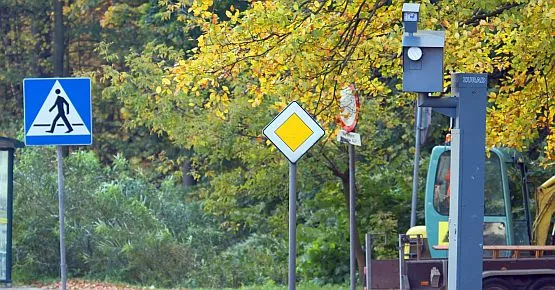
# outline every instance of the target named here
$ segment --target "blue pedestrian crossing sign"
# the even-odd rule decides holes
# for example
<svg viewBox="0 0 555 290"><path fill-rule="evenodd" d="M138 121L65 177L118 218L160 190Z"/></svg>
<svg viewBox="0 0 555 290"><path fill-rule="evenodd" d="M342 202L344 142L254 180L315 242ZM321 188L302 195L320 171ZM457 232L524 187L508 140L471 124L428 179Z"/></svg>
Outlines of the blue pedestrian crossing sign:
<svg viewBox="0 0 555 290"><path fill-rule="evenodd" d="M52 145L92 145L92 115L91 82L90 78L25 78L23 82L25 144L29 146Z"/></svg>

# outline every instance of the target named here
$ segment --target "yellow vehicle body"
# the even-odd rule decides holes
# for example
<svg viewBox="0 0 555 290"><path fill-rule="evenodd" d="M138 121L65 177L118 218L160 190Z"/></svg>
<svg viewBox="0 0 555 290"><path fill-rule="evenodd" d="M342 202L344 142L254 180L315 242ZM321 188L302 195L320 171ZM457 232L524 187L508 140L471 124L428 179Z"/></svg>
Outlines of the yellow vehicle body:
<svg viewBox="0 0 555 290"><path fill-rule="evenodd" d="M424 246L425 244L424 242L427 237L426 230L426 226L414 226L409 229L406 233L407 236L412 239L416 239L419 237L423 243ZM414 245L412 246L406 243L404 251L405 255L404 259L409 259L411 253L415 253L419 250L417 249L425 250L425 247L419 247L422 245Z"/></svg>
<svg viewBox="0 0 555 290"><path fill-rule="evenodd" d="M532 237L534 245L546 245L546 241L549 234L550 227L552 218L555 212L555 176L553 176L539 187L536 192L536 196L537 212L535 220L533 226Z"/></svg>

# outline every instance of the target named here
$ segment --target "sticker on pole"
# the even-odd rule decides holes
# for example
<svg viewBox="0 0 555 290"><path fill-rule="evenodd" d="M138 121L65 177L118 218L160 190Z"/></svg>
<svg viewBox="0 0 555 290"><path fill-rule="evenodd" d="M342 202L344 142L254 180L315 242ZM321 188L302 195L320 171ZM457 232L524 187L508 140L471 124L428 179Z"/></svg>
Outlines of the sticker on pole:
<svg viewBox="0 0 555 290"><path fill-rule="evenodd" d="M91 82L89 78L39 78L35 79L23 79L24 113L25 145L90 145L92 141L92 125Z"/></svg>
<svg viewBox="0 0 555 290"><path fill-rule="evenodd" d="M339 102L340 110L339 121L343 129L347 132L351 132L355 129L358 119L358 114L360 110L359 99L356 93L355 86L352 84L341 90L340 94L341 96Z"/></svg>
<svg viewBox="0 0 555 290"><path fill-rule="evenodd" d="M340 130L337 136L337 141L338 141L342 143L346 143L357 146L361 146L361 138L360 134L353 132L348 132L344 130Z"/></svg>
<svg viewBox="0 0 555 290"><path fill-rule="evenodd" d="M295 163L322 137L325 133L321 126L296 102L292 102L263 129L263 133L285 156L291 163Z"/></svg>

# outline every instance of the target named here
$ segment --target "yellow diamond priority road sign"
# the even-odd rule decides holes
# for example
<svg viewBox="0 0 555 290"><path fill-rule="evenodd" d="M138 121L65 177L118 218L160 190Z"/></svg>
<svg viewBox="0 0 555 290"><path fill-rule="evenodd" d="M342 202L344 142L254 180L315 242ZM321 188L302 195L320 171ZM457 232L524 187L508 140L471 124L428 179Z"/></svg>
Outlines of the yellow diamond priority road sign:
<svg viewBox="0 0 555 290"><path fill-rule="evenodd" d="M290 162L295 163L325 134L324 130L319 125L297 102L292 102L264 128L263 133L286 157Z"/></svg>

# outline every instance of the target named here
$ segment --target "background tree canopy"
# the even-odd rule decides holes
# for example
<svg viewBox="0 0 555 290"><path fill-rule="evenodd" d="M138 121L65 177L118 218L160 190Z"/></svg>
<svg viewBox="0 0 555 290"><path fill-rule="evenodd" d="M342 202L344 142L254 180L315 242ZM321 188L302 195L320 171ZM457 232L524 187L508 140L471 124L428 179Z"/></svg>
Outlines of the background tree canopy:
<svg viewBox="0 0 555 290"><path fill-rule="evenodd" d="M334 119L338 112L336 102L339 90L348 84L355 83L364 100L377 100L379 113L411 106L413 96L400 92L401 72L400 58L402 31L400 20L402 1L253 1L248 9L240 11L230 6L224 18L212 13L212 1L195 1L189 10L200 17L185 22L198 26L203 33L197 38L197 46L190 51L189 55L170 70L168 78L163 80L164 89L157 90L160 99L151 105L174 103L190 106L189 111L211 112L223 119L229 114L229 105L246 99L254 109L266 102L278 111L292 100L298 100L328 127L333 127ZM449 72L481 72L490 74L490 103L488 118L488 145L514 147L521 150L538 148L550 163L554 160L554 103L552 92L554 79L553 58L555 44L552 33L554 8L546 1L441 1L433 4L423 0L420 29L446 30L447 40L445 56L446 94L449 87ZM164 126L164 122L155 116L155 125L172 135L172 126ZM369 104L364 106L363 114L368 115L376 112L367 112ZM391 104L384 104L384 99L395 99Z"/></svg>

